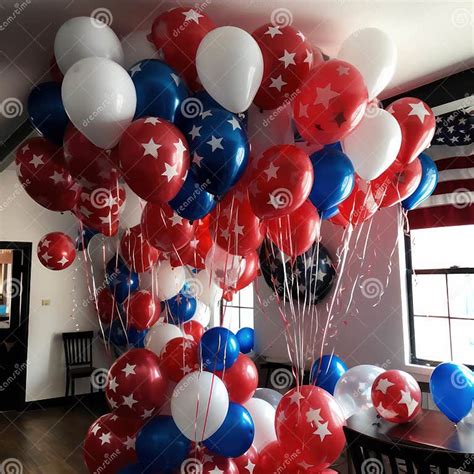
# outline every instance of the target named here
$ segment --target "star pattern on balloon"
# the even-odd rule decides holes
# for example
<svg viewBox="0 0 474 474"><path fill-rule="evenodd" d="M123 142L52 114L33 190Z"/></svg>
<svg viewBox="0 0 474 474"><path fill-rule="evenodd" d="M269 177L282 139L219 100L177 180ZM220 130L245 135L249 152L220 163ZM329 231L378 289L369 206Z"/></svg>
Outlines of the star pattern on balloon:
<svg viewBox="0 0 474 474"><path fill-rule="evenodd" d="M73 262L76 256L75 245L70 237L60 232L54 232L45 235L38 243L37 254L40 261L45 267L51 270L62 270L70 266Z"/></svg>

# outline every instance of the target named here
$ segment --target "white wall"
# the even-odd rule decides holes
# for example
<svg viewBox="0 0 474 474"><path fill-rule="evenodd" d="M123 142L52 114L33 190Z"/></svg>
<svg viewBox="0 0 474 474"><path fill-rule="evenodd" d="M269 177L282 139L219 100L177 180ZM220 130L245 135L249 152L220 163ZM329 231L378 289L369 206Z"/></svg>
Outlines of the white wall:
<svg viewBox="0 0 474 474"><path fill-rule="evenodd" d="M77 230L76 219L69 213L63 214L49 211L36 204L24 191L17 178L15 169L13 164L0 174L0 240L29 242L33 245L29 321L26 398L27 402L64 396L65 386L65 365L61 333L79 330L94 330L97 335L98 327L97 319L85 282L85 273L81 258L76 258L76 262L64 271L51 271L42 266L36 256L36 247L43 234L54 231L62 231L75 238ZM108 367L111 360L100 341L96 339L94 343L94 365L99 368ZM76 383L76 393L86 393L89 389L88 380ZM50 305L42 306L43 299L50 299Z"/></svg>

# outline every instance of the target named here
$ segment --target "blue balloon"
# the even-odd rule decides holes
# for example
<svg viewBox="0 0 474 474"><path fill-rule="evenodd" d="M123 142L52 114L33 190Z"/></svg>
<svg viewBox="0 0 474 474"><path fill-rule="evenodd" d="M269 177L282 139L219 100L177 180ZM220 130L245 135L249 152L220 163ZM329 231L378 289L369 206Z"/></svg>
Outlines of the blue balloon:
<svg viewBox="0 0 474 474"><path fill-rule="evenodd" d="M78 232L78 236L76 238L76 249L80 251L84 250L84 248L87 249L89 242L93 236L97 234L99 232L91 228L83 227L82 231Z"/></svg>
<svg viewBox="0 0 474 474"><path fill-rule="evenodd" d="M214 434L204 441L204 446L216 454L228 458L235 458L240 456L246 452L253 443L255 430L253 421L249 412L243 406L236 403L230 402L227 414L223 423L220 427Z"/></svg>
<svg viewBox="0 0 474 474"><path fill-rule="evenodd" d="M184 294L182 291L175 296L165 301L168 310L168 314L173 324L181 324L185 322L190 320L194 316L196 309L197 303L196 299L188 294Z"/></svg>
<svg viewBox="0 0 474 474"><path fill-rule="evenodd" d="M187 457L192 443L182 434L176 425L171 416L157 416L146 424L139 433L136 440L136 451L139 462L159 472L175 469L180 466Z"/></svg>
<svg viewBox="0 0 474 474"><path fill-rule="evenodd" d="M326 220L327 220L335 216L339 213L339 210L337 206L333 206L335 207L332 207L323 211L319 211L321 219Z"/></svg>
<svg viewBox="0 0 474 474"><path fill-rule="evenodd" d="M136 108L135 119L148 116L159 117L174 123L179 114L182 102L188 97L189 93L183 81L176 72L176 71L160 60L149 59L139 62L129 69L129 73L135 86L137 97L137 104Z"/></svg>
<svg viewBox="0 0 474 474"><path fill-rule="evenodd" d="M117 260L116 255L108 261L106 268L106 279L110 289L119 304L123 303L129 295L138 289L139 285L139 278L137 273L129 269L121 257Z"/></svg>
<svg viewBox="0 0 474 474"><path fill-rule="evenodd" d="M244 172L247 165L250 148L247 136L239 119L233 114L222 109L212 108L183 122L182 130L187 139L193 159L192 166L197 182L206 186L206 191L217 196L221 196L231 188L240 178Z"/></svg>
<svg viewBox="0 0 474 474"><path fill-rule="evenodd" d="M105 330L104 331L106 339L110 341L113 345L117 346L122 347L127 345L127 335L124 329L125 326L118 318L111 323L110 327Z"/></svg>
<svg viewBox="0 0 474 474"><path fill-rule="evenodd" d="M213 327L205 332L202 337L200 343L200 351L202 364L207 370L214 371L221 371L225 368L227 369L231 367L237 359L240 351L239 343L235 335L229 329L222 327Z"/></svg>
<svg viewBox="0 0 474 474"><path fill-rule="evenodd" d="M354 168L349 158L342 152L333 146L331 147L325 147L321 150L312 154L310 157L313 167L314 173L314 183L309 197L311 201L319 211L327 210L336 206L346 199L350 194L354 186L355 180Z"/></svg>
<svg viewBox="0 0 474 474"><path fill-rule="evenodd" d="M402 202L403 209L410 210L415 208L432 194L438 182L438 171L435 163L429 156L422 152L419 156L422 168L422 175L420 183L413 193Z"/></svg>
<svg viewBox="0 0 474 474"><path fill-rule="evenodd" d="M446 362L437 366L432 373L430 380L430 389L433 400L437 406L449 419L455 423L460 421L471 411L474 398L474 373L467 367L461 364L450 362Z"/></svg>
<svg viewBox="0 0 474 474"><path fill-rule="evenodd" d="M324 355L313 363L311 371L311 379L314 385L322 388L332 395L333 395L336 384L340 378L347 370L347 366L341 359L334 355Z"/></svg>
<svg viewBox="0 0 474 474"><path fill-rule="evenodd" d="M136 464L131 464L126 466L120 470L119 469L118 474L142 474L146 472L145 467L138 463Z"/></svg>
<svg viewBox="0 0 474 474"><path fill-rule="evenodd" d="M240 352L246 354L252 351L254 347L254 329L248 327L244 327L239 330L236 335L240 348Z"/></svg>
<svg viewBox="0 0 474 474"><path fill-rule="evenodd" d="M58 145L62 146L64 134L69 121L63 105L61 93L61 84L56 82L51 81L40 84L33 89L29 96L27 105L29 118L32 124L41 135Z"/></svg>
<svg viewBox="0 0 474 474"><path fill-rule="evenodd" d="M177 195L169 202L169 204L177 214L186 219L193 221L204 217L213 210L217 203L217 201L212 194L206 191L206 184L200 184L197 182L193 172L189 170L184 183Z"/></svg>

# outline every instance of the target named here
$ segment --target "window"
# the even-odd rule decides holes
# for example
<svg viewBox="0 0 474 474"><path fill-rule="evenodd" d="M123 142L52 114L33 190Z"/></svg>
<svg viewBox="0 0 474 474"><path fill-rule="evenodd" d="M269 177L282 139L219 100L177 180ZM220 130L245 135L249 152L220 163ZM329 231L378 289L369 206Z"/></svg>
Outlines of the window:
<svg viewBox="0 0 474 474"><path fill-rule="evenodd" d="M222 301L224 318L223 325L235 333L241 328L246 327L254 328L254 293L253 284L251 284L235 294L231 302Z"/></svg>
<svg viewBox="0 0 474 474"><path fill-rule="evenodd" d="M12 278L13 254L13 250L0 250L0 329L5 329L10 327L11 300L12 298L18 290L18 285Z"/></svg>
<svg viewBox="0 0 474 474"><path fill-rule="evenodd" d="M410 319L411 363L434 365L444 361L453 361L474 367L474 225L458 226L412 230L407 240L407 271Z"/></svg>

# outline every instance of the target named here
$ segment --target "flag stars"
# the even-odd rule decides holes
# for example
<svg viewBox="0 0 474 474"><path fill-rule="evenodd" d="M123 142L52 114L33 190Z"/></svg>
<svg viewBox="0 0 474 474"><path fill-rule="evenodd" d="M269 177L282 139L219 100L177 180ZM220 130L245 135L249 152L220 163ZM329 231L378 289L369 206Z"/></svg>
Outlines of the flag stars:
<svg viewBox="0 0 474 474"><path fill-rule="evenodd" d="M271 79L271 83L269 87L276 88L280 93L282 88L282 87L286 85L288 83L284 81L283 80L281 75L280 75L276 78L269 78Z"/></svg>
<svg viewBox="0 0 474 474"><path fill-rule="evenodd" d="M387 378L381 378L378 382L378 383L375 389L382 392L382 393L386 394L389 387L395 385L393 382L389 382L391 381Z"/></svg>
<svg viewBox="0 0 474 474"><path fill-rule="evenodd" d="M179 86L181 81L180 77L174 73L171 73L170 75L174 82L175 82L176 86Z"/></svg>
<svg viewBox="0 0 474 474"><path fill-rule="evenodd" d="M105 433L100 436L99 438L101 441L101 446L103 446L105 444L110 444L111 440L111 433L109 432L110 433Z"/></svg>
<svg viewBox="0 0 474 474"><path fill-rule="evenodd" d="M272 163L271 162L269 166L264 172L267 176L267 181L269 181L273 178L277 179L277 173L279 169L280 168L276 166Z"/></svg>
<svg viewBox="0 0 474 474"><path fill-rule="evenodd" d="M64 181L64 177L63 174L56 171L54 171L52 176L50 176L50 179L53 180L54 184L56 185Z"/></svg>
<svg viewBox="0 0 474 474"><path fill-rule="evenodd" d="M199 153L195 152L193 156L192 162L198 167L201 167L201 162L203 159L203 157L197 154Z"/></svg>
<svg viewBox="0 0 474 474"><path fill-rule="evenodd" d="M173 178L179 174L177 170L178 164L178 163L173 164L175 165L170 165L166 162L164 163L165 167L165 171L160 175L165 176L166 176L167 180L167 182L170 182Z"/></svg>
<svg viewBox="0 0 474 474"><path fill-rule="evenodd" d="M157 160L158 156L158 150L163 145L155 143L155 141L151 137L148 143L143 143L141 144L144 150L143 155L144 156L150 155Z"/></svg>
<svg viewBox="0 0 474 474"><path fill-rule="evenodd" d="M276 36L278 35L282 35L283 34L280 30L278 26L269 26L267 32L266 30L265 35L270 35L272 39Z"/></svg>
<svg viewBox="0 0 474 474"><path fill-rule="evenodd" d="M339 65L337 69L338 75L340 76L345 75L349 75L350 68L348 66L340 65Z"/></svg>
<svg viewBox="0 0 474 474"><path fill-rule="evenodd" d="M96 436L98 432L101 428L99 424L97 423L91 430L92 433Z"/></svg>
<svg viewBox="0 0 474 474"><path fill-rule="evenodd" d="M206 143L211 146L213 152L218 149L224 149L221 142L222 142L223 138L217 138L213 135L212 135L210 140L207 142Z"/></svg>
<svg viewBox="0 0 474 474"><path fill-rule="evenodd" d="M157 125L157 124L161 123L159 119L155 117L149 117L145 119L144 123L148 124L148 123L153 125Z"/></svg>
<svg viewBox="0 0 474 474"><path fill-rule="evenodd" d="M314 105L322 104L324 108L328 108L329 104L330 101L336 97L340 94L336 92L331 89L331 84L329 84L323 88L316 88L316 98L314 102Z"/></svg>
<svg viewBox="0 0 474 474"><path fill-rule="evenodd" d="M128 406L126 407L132 408L134 404L139 403L133 397L133 393L128 396L123 396L123 405Z"/></svg>
<svg viewBox="0 0 474 474"><path fill-rule="evenodd" d="M193 126L190 132L187 133L191 136L192 141L193 140L197 137L200 137L200 131L202 127L203 126L199 126L193 125Z"/></svg>
<svg viewBox="0 0 474 474"><path fill-rule="evenodd" d="M323 422L325 423L317 423L317 428L314 432L313 434L317 435L320 437L320 441L323 442L326 436L332 435L332 434L328 428L328 422Z"/></svg>
<svg viewBox="0 0 474 474"><path fill-rule="evenodd" d="M125 376L127 379L129 375L136 375L135 369L136 367L136 365L130 365L128 362L125 367L122 370L122 371L125 375Z"/></svg>
<svg viewBox="0 0 474 474"><path fill-rule="evenodd" d="M407 408L408 414L410 417L418 406L418 402L414 399L411 396L411 394L409 390L403 391L405 390L401 390L401 398L398 404L405 404Z"/></svg>
<svg viewBox="0 0 474 474"><path fill-rule="evenodd" d="M309 67L312 67L313 61L313 52L309 50L306 50L306 58L304 59L304 63L307 63Z"/></svg>
<svg viewBox="0 0 474 474"><path fill-rule="evenodd" d="M130 68L129 72L131 77L134 77L135 74L142 71L141 67L141 63L139 63Z"/></svg>
<svg viewBox="0 0 474 474"><path fill-rule="evenodd" d="M319 423L323 421L323 420L320 414L321 410L322 409L309 409L307 413L306 414L306 419L308 423Z"/></svg>
<svg viewBox="0 0 474 474"><path fill-rule="evenodd" d="M33 156L29 163L35 167L36 170L39 166L44 165L43 159L42 159L44 155L37 155L33 154ZM28 146L27 144L26 146ZM23 148L25 148L24 146Z"/></svg>
<svg viewBox="0 0 474 474"><path fill-rule="evenodd" d="M233 118L227 121L227 122L232 125L233 131L235 131L237 129L241 129L241 126L239 121L234 117L231 117Z"/></svg>
<svg viewBox="0 0 474 474"><path fill-rule="evenodd" d="M175 147L176 151L181 158L183 154L187 149L185 145L184 145L181 139L179 139L178 142L177 142L173 144Z"/></svg>
<svg viewBox="0 0 474 474"><path fill-rule="evenodd" d="M141 416L142 419L144 420L149 418L153 416L154 410L152 409L150 410L144 409L143 414Z"/></svg>
<svg viewBox="0 0 474 474"><path fill-rule="evenodd" d="M128 436L127 436L126 440L122 444L126 447L127 451L130 450L135 450L136 438L132 438Z"/></svg>
<svg viewBox="0 0 474 474"><path fill-rule="evenodd" d="M421 102L407 104L411 107L411 109L408 114L408 116L417 116L422 124L423 122L424 124L424 117L430 115L429 111L426 109L424 103L420 101Z"/></svg>
<svg viewBox="0 0 474 474"><path fill-rule="evenodd" d="M285 48L283 56L278 59L283 62L285 66L285 70L290 65L296 65L294 58L296 53L289 53Z"/></svg>
<svg viewBox="0 0 474 474"><path fill-rule="evenodd" d="M193 21L197 24L199 24L199 18L203 18L203 14L202 16L200 13L193 9L191 9L189 10L181 13L185 16L185 20L186 22Z"/></svg>
<svg viewBox="0 0 474 474"><path fill-rule="evenodd" d="M299 405L300 400L304 399L304 398L300 392L296 391L290 396L292 397L289 397L291 401L291 405L292 404L294 403Z"/></svg>
<svg viewBox="0 0 474 474"><path fill-rule="evenodd" d="M173 213L173 216L169 218L169 220L172 224L172 228L173 227L176 225L182 225L183 219L183 218L176 213Z"/></svg>

